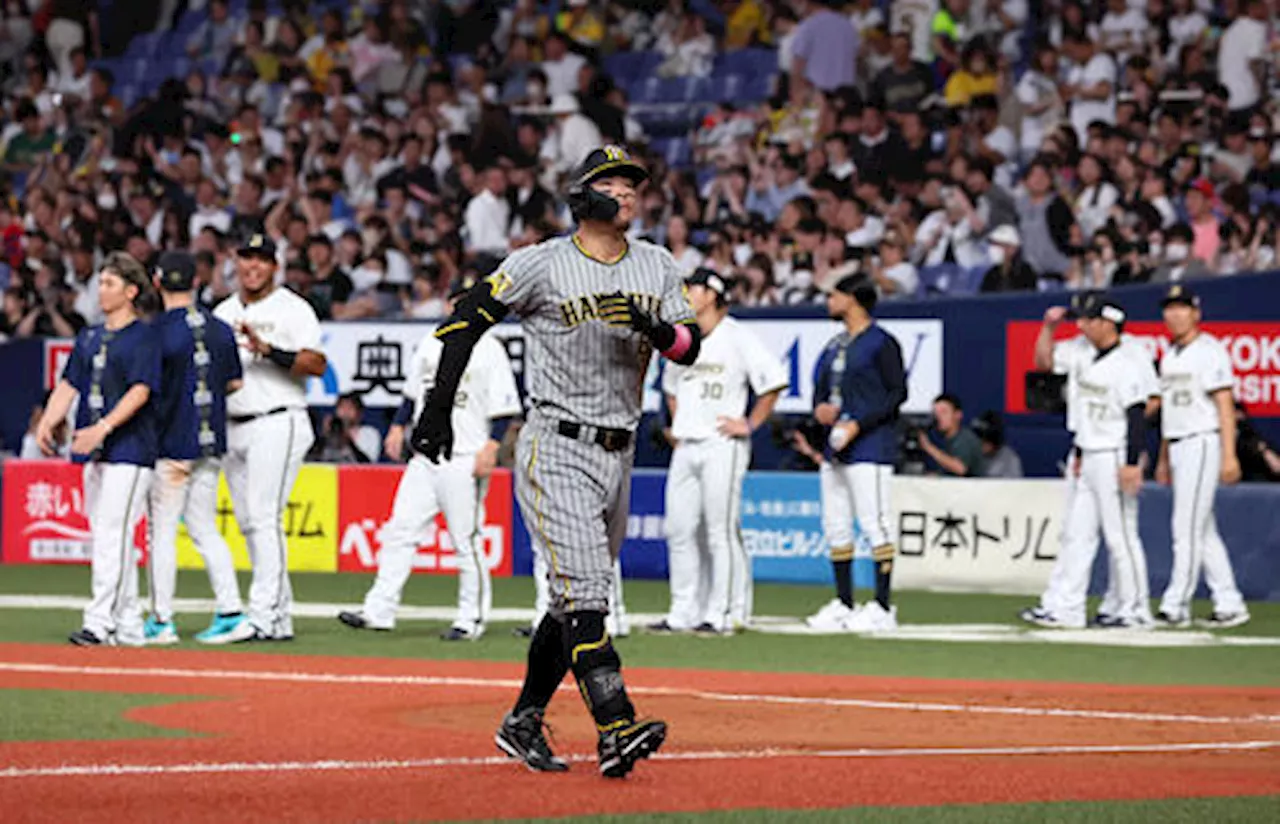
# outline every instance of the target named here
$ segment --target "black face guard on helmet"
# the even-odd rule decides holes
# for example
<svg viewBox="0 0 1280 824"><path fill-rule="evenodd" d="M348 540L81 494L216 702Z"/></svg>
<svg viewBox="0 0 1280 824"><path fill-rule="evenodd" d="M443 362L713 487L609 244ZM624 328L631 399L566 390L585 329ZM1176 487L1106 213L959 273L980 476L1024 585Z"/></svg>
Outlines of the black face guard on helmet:
<svg viewBox="0 0 1280 824"><path fill-rule="evenodd" d="M624 177L638 185L648 179L648 171L619 147L608 146L592 151L587 157L576 172L566 192L567 201L576 222L588 221L611 222L615 219L620 209L620 204L613 198L592 188L591 183L611 177Z"/></svg>

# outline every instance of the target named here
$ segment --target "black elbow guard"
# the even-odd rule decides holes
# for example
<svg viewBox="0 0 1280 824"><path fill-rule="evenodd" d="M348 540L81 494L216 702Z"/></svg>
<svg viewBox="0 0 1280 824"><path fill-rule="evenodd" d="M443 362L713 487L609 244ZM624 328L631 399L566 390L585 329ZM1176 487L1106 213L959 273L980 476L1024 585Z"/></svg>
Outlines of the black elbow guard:
<svg viewBox="0 0 1280 824"><path fill-rule="evenodd" d="M482 283L466 294L456 306L453 314L435 333L435 337L445 342L453 338L461 338L468 341L473 345L487 329L497 324L505 317L509 310L507 306L496 299L487 283Z"/></svg>

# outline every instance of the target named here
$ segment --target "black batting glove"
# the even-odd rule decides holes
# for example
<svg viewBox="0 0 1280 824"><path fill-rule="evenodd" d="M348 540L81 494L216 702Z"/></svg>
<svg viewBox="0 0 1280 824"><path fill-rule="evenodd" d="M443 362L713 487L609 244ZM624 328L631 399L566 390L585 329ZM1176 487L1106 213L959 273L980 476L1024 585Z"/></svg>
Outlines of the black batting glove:
<svg viewBox="0 0 1280 824"><path fill-rule="evenodd" d="M441 456L446 460L451 459L454 437L451 419L452 408L439 408L432 405L429 395L426 404L414 427L410 443L412 450L423 455L434 464L438 463Z"/></svg>
<svg viewBox="0 0 1280 824"><path fill-rule="evenodd" d="M619 291L598 301L598 309L601 319L611 326L619 328L629 328L645 336L660 350L668 349L675 342L675 331L670 325L659 321L639 306L632 297L623 294Z"/></svg>

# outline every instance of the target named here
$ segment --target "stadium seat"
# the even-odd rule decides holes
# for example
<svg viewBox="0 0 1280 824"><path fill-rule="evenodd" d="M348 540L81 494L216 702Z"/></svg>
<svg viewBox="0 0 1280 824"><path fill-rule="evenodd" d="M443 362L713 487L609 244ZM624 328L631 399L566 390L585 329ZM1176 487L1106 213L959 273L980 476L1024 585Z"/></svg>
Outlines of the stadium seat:
<svg viewBox="0 0 1280 824"><path fill-rule="evenodd" d="M955 264L938 264L940 265L922 267L919 272L919 295L926 296L952 293L953 286L961 276L963 269Z"/></svg>
<svg viewBox="0 0 1280 824"><path fill-rule="evenodd" d="M764 74L771 75L778 71L778 56L776 51L771 49L748 48L726 52L717 56L713 74L737 74L749 76Z"/></svg>
<svg viewBox="0 0 1280 824"><path fill-rule="evenodd" d="M736 99L752 104L764 102L773 92L775 75L770 74L747 75L747 79Z"/></svg>
<svg viewBox="0 0 1280 824"><path fill-rule="evenodd" d="M741 75L733 74L728 74L717 76L713 75L709 82L708 95L708 100L719 103L731 103L738 98L743 86L743 79Z"/></svg>
<svg viewBox="0 0 1280 824"><path fill-rule="evenodd" d="M661 61L661 55L653 51L628 51L615 53L606 58L603 63L604 70L620 85L627 86L642 78L649 76Z"/></svg>

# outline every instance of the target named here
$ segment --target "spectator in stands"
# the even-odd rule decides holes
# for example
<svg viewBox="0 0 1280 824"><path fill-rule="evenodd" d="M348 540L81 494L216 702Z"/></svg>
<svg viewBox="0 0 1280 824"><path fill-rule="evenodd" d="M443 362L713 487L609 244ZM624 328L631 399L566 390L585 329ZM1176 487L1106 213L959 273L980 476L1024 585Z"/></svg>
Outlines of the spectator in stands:
<svg viewBox="0 0 1280 824"><path fill-rule="evenodd" d="M9 70L28 49L32 42L34 31L28 11L23 0L9 0L0 6L0 75Z"/></svg>
<svg viewBox="0 0 1280 824"><path fill-rule="evenodd" d="M963 406L958 397L950 393L943 393L936 398L933 407L934 421L929 437L919 437L919 443L925 454L941 474L952 477L978 476L982 468L983 455L981 445L973 430L963 425ZM934 442L935 435L939 442Z"/></svg>
<svg viewBox="0 0 1280 824"><path fill-rule="evenodd" d="M1037 284L1037 273L1024 258L1018 229L1013 224L1003 224L995 228L988 237L988 257L994 262L983 278L979 290L984 293L1015 291L1035 291Z"/></svg>
<svg viewBox="0 0 1280 824"><path fill-rule="evenodd" d="M308 456L308 460L329 463L376 463L381 455L381 438L377 429L363 424L364 407L359 393L349 392L339 397L332 414L324 416L320 435Z"/></svg>
<svg viewBox="0 0 1280 824"><path fill-rule="evenodd" d="M1243 0L1243 15L1235 18L1222 34L1218 44L1218 76L1229 92L1228 106L1234 112L1248 112L1259 103L1263 95L1267 70L1269 3L1265 0Z"/></svg>
<svg viewBox="0 0 1280 824"><path fill-rule="evenodd" d="M1212 274L1207 262L1193 255L1195 235L1191 227L1184 223L1179 223L1170 228L1165 234L1162 255L1156 255L1160 259L1151 273L1150 282L1159 284L1175 282L1208 276Z"/></svg>
<svg viewBox="0 0 1280 824"><path fill-rule="evenodd" d="M1024 258L1036 274L1042 277L1061 277L1070 265L1071 234L1075 220L1070 208L1053 190L1053 170L1045 159L1035 159L1028 167L1024 180L1025 191L1017 198L1020 234Z"/></svg>
<svg viewBox="0 0 1280 824"><path fill-rule="evenodd" d="M17 105L15 112L15 119L21 126L21 130L9 140L4 157L4 168L6 172L17 173L29 171L35 166L40 157L51 151L56 143L56 134L44 125L39 112L35 105L28 99L22 99Z"/></svg>
<svg viewBox="0 0 1280 824"><path fill-rule="evenodd" d="M768 45L771 40L768 11L765 3L760 0L739 0L734 5L726 20L723 45L726 50L740 49L755 45L762 46Z"/></svg>
<svg viewBox="0 0 1280 824"><path fill-rule="evenodd" d="M1015 198L1004 187L996 184L993 179L994 171L992 162L985 157L976 157L969 164L969 169L964 180L964 186L976 212L976 220L973 225L974 230L986 236L993 228L1005 225L1016 226L1019 220Z"/></svg>
<svg viewBox="0 0 1280 824"><path fill-rule="evenodd" d="M557 149L555 167L559 173L566 174L577 166L592 149L597 148L603 143L603 138L599 129L591 119L582 114L577 100L571 93L558 95L553 101L549 112L556 120L556 141Z"/></svg>
<svg viewBox="0 0 1280 824"><path fill-rule="evenodd" d="M925 99L935 92L935 83L932 70L924 63L913 59L911 39L907 33L900 32L891 36L891 63L877 74L871 84L870 99L891 112L917 111Z"/></svg>
<svg viewBox="0 0 1280 824"><path fill-rule="evenodd" d="M1124 61L1142 51L1146 47L1149 24L1143 7L1133 7L1125 0L1106 0L1106 10L1098 24L1099 38L1099 46Z"/></svg>
<svg viewBox="0 0 1280 824"><path fill-rule="evenodd" d="M553 33L546 39L544 59L540 67L547 77L547 95L553 99L560 95L571 94L578 90L579 82L579 72L588 62L580 55L570 51L565 36L560 33Z"/></svg>
<svg viewBox="0 0 1280 824"><path fill-rule="evenodd" d="M1184 194L1184 203L1188 221L1194 235L1192 247L1192 256L1201 260L1211 267L1216 263L1221 242L1220 223L1212 211L1216 193L1213 183L1203 178L1191 183Z"/></svg>
<svg viewBox="0 0 1280 824"><path fill-rule="evenodd" d="M1069 73L1067 83L1060 88L1062 98L1070 104L1070 121L1082 145L1087 143L1089 126L1095 122L1115 124L1115 95L1118 78L1116 66L1110 55L1098 49L1097 44L1086 35L1075 33L1065 39L1063 49L1074 64Z"/></svg>
<svg viewBox="0 0 1280 824"><path fill-rule="evenodd" d="M971 428L981 441L982 457L980 476L990 478L1017 479L1024 476L1021 460L1017 453L1005 442L1004 423L999 413L989 409L976 419Z"/></svg>
<svg viewBox="0 0 1280 824"><path fill-rule="evenodd" d="M796 29L791 45L790 79L792 83L826 92L857 85L856 69L859 47L858 34L849 18L833 10L831 0L798 0L803 10L803 17Z"/></svg>
<svg viewBox="0 0 1280 824"><path fill-rule="evenodd" d="M1098 155L1084 154L1077 165L1077 175L1081 188L1076 198L1074 211L1083 236L1086 241L1106 225L1120 197L1119 189L1106 178L1105 163Z"/></svg>
<svg viewBox="0 0 1280 824"><path fill-rule="evenodd" d="M1245 180L1251 192L1268 193L1280 190L1280 167L1273 160L1273 148L1275 144L1275 136L1267 126L1253 126L1249 133L1249 145L1251 161L1251 168Z"/></svg>
<svg viewBox="0 0 1280 824"><path fill-rule="evenodd" d="M45 32L45 42L60 75L71 74L70 53L77 48L84 48L96 57L101 56L99 20L96 0L49 0L43 5L49 16L48 28Z"/></svg>
<svg viewBox="0 0 1280 824"><path fill-rule="evenodd" d="M895 232L889 232L881 239L878 249L878 256L871 265L870 273L877 286L882 300L903 299L915 298L919 283L919 277L917 269L907 258L908 247L904 237Z"/></svg>
<svg viewBox="0 0 1280 824"><path fill-rule="evenodd" d="M236 46L239 35L238 23L230 17L228 0L209 0L209 11L207 19L189 36L186 45L187 54L195 60L212 60L219 66L226 62L232 51Z"/></svg>
<svg viewBox="0 0 1280 824"><path fill-rule="evenodd" d="M1242 480L1246 482L1280 482L1280 451L1270 445L1253 427L1244 404L1236 402L1237 453L1241 464Z"/></svg>
<svg viewBox="0 0 1280 824"><path fill-rule="evenodd" d="M707 32L704 17L687 11L681 20L679 27L672 33L662 35L657 44L657 49L665 58L656 71L660 77L704 77L710 74L715 51L715 42Z"/></svg>
<svg viewBox="0 0 1280 824"><path fill-rule="evenodd" d="M947 105L956 108L967 107L972 99L980 95L994 96L998 90L998 80L992 56L981 41L975 40L966 44L961 55L960 68L949 75L944 91L944 98Z"/></svg>
<svg viewBox="0 0 1280 824"><path fill-rule="evenodd" d="M26 293L21 285L11 285L4 291L3 300L3 310L0 314L0 340L4 339L21 337L18 333L19 327L28 312Z"/></svg>
<svg viewBox="0 0 1280 824"><path fill-rule="evenodd" d="M947 77L961 65L960 45L968 41L968 18L970 7L970 0L943 0L930 22L930 30L933 54L937 62L935 68L940 76Z"/></svg>
<svg viewBox="0 0 1280 824"><path fill-rule="evenodd" d="M796 198L809 194L809 188L802 176L803 164L802 158L789 155L782 155L768 159L766 163L753 164L751 188L747 196L746 206L747 212L760 214L767 222L777 220L786 204Z"/></svg>
<svg viewBox="0 0 1280 824"><path fill-rule="evenodd" d="M508 232L511 219L511 206L507 200L508 188L506 173L501 167L495 165L481 172L484 188L469 201L465 211L464 221L470 247L477 252L504 257L509 248Z"/></svg>

